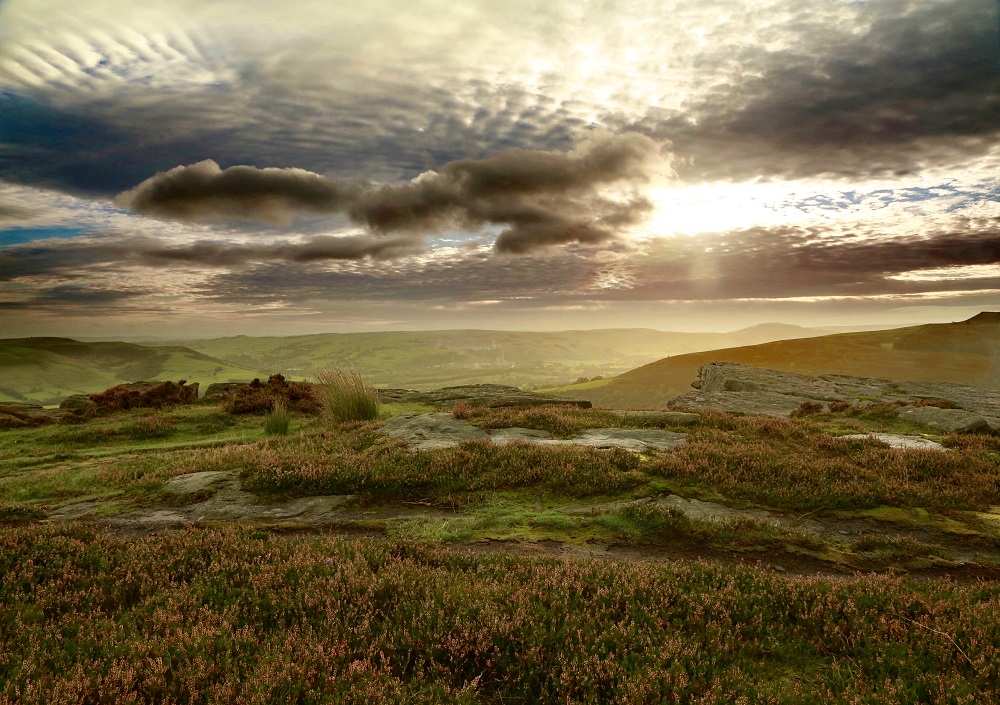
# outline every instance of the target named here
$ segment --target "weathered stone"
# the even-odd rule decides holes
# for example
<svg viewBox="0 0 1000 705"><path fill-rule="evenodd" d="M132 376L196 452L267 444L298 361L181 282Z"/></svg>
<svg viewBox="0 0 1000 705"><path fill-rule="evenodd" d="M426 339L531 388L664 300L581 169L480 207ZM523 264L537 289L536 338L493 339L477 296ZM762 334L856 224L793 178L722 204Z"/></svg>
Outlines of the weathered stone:
<svg viewBox="0 0 1000 705"><path fill-rule="evenodd" d="M474 407L500 408L507 407L530 407L546 405L566 405L581 408L592 408L589 400L570 399L524 390L512 386L489 384L479 385L464 385L426 391L391 389L378 390L380 399L384 403L422 403L449 409L460 403L464 403Z"/></svg>
<svg viewBox="0 0 1000 705"><path fill-rule="evenodd" d="M462 442L487 439L489 435L486 431L473 425L467 421L455 418L451 413L440 412L428 414L401 414L389 420L382 428L383 433L405 440L413 449L424 450L433 450L455 446Z"/></svg>
<svg viewBox="0 0 1000 705"><path fill-rule="evenodd" d="M946 433L965 433L990 432L989 423L980 415L960 409L948 409L929 406L919 407L901 407L898 412L901 418L928 426Z"/></svg>
<svg viewBox="0 0 1000 705"><path fill-rule="evenodd" d="M45 411L44 407L37 404L14 402L0 403L0 413L4 413L24 420L26 416Z"/></svg>
<svg viewBox="0 0 1000 705"><path fill-rule="evenodd" d="M771 392L708 392L701 390L676 397L667 403L668 409L688 411L718 410L727 412L778 417L788 417L807 399Z"/></svg>
<svg viewBox="0 0 1000 705"><path fill-rule="evenodd" d="M873 438L895 449L906 450L916 449L921 450L933 450L945 452L949 450L937 442L919 436L885 433L872 433L870 434L855 434L840 436L840 438L847 439L860 439Z"/></svg>
<svg viewBox="0 0 1000 705"><path fill-rule="evenodd" d="M234 396L241 389L249 386L249 382L218 382L209 385L201 401L212 403L218 403L226 400Z"/></svg>
<svg viewBox="0 0 1000 705"><path fill-rule="evenodd" d="M177 494L190 495L203 491L214 490L214 494L205 501L175 510L162 517L162 523L202 521L269 521L286 520L321 521L338 514L355 500L354 495L340 495L304 497L277 504L264 504L259 502L257 496L243 490L238 474L239 470L229 471L207 471L178 476L167 482L166 489Z"/></svg>
<svg viewBox="0 0 1000 705"><path fill-rule="evenodd" d="M51 521L58 522L67 522L77 520L95 514L97 510L97 504L93 502L85 501L83 502L76 502L64 505L51 512L48 517Z"/></svg>
<svg viewBox="0 0 1000 705"><path fill-rule="evenodd" d="M231 484L235 482L234 474L226 471L203 471L176 476L168 481L165 486L166 490L175 494L188 495L207 490L217 489L221 486Z"/></svg>
<svg viewBox="0 0 1000 705"><path fill-rule="evenodd" d="M548 432L530 429L516 428L495 429L488 432L464 420L454 418L451 414L441 412L426 414L402 414L390 420L381 429L388 435L404 439L412 448L419 450L436 450L455 446L463 442L489 439L499 445L517 442L523 442L544 445L579 445L600 448L622 448L638 452L645 452L672 448L686 441L686 434L656 429L587 429L571 440L553 440Z"/></svg>
<svg viewBox="0 0 1000 705"><path fill-rule="evenodd" d="M702 366L699 371L698 390L674 398L666 404L669 409L687 410L712 409L734 412L775 416L788 416L804 402L833 401L917 404L926 404L928 400L945 400L958 409L939 409L933 406L918 406L931 411L916 413L934 421L935 427L950 432L968 432L972 430L986 430L990 425L982 418L978 422L967 416L965 424L959 423L960 413L938 414L943 411L955 412L963 409L979 417L1000 417L1000 391L948 383L923 383L828 374L816 376L764 369L729 362L713 362ZM966 431L951 431L946 429L968 427Z"/></svg>
<svg viewBox="0 0 1000 705"><path fill-rule="evenodd" d="M96 407L96 403L91 400L89 395L85 394L76 394L68 397L61 402L60 409L67 410L79 413L84 413Z"/></svg>
<svg viewBox="0 0 1000 705"><path fill-rule="evenodd" d="M559 443L586 446L598 448L620 448L641 453L656 450L668 450L685 443L687 438L686 434L654 429L599 428L585 430L572 439L564 441L553 441Z"/></svg>
<svg viewBox="0 0 1000 705"><path fill-rule="evenodd" d="M807 375L752 367L733 363L713 362L702 366L699 371L700 392L767 392L817 400L841 400L845 398L844 391L835 384L821 378Z"/></svg>
<svg viewBox="0 0 1000 705"><path fill-rule="evenodd" d="M26 425L25 421L15 416L4 413L0 413L0 429L21 427Z"/></svg>
<svg viewBox="0 0 1000 705"><path fill-rule="evenodd" d="M73 412L62 409L46 409L39 405L26 403L5 403L0 405L0 413L15 417L30 424L36 424L59 421L63 419L77 416Z"/></svg>
<svg viewBox="0 0 1000 705"><path fill-rule="evenodd" d="M671 411L625 410L610 410L609 412L625 420L646 425L662 425L685 426L697 424L702 418L699 414L685 412Z"/></svg>
<svg viewBox="0 0 1000 705"><path fill-rule="evenodd" d="M551 439L551 433L541 430L513 427L511 428L496 429L490 431L490 436L494 444L502 445L514 442L533 442L543 439Z"/></svg>

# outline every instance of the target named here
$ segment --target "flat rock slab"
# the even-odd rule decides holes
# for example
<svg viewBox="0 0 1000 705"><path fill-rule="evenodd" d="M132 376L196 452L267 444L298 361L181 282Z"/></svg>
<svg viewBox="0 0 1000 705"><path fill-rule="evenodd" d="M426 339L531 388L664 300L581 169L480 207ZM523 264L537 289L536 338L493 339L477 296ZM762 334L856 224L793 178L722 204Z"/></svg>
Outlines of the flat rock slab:
<svg viewBox="0 0 1000 705"><path fill-rule="evenodd" d="M585 430L573 439L565 440L552 439L548 432L521 428L506 428L487 431L448 413L439 412L427 414L402 414L388 421L382 428L382 433L405 440L414 450L435 450L453 447L468 441L491 440L494 444L503 445L515 442L531 443L541 445L574 445L601 448L622 448L638 452L669 449L686 442L686 434L656 429L628 429L610 428Z"/></svg>
<svg viewBox="0 0 1000 705"><path fill-rule="evenodd" d="M717 410L726 412L787 418L807 399L766 391L700 391L687 393L672 399L666 404L669 409L691 411Z"/></svg>
<svg viewBox="0 0 1000 705"><path fill-rule="evenodd" d="M493 443L500 445L515 442L535 442L542 440L551 439L551 433L541 430L513 427L491 430L489 433Z"/></svg>
<svg viewBox="0 0 1000 705"><path fill-rule="evenodd" d="M473 425L465 420L457 419L450 413L439 412L427 414L402 414L391 419L381 428L382 432L390 436L403 439L415 450L434 450L453 447L463 442L488 439L489 435L486 431Z"/></svg>
<svg viewBox="0 0 1000 705"><path fill-rule="evenodd" d="M930 406L922 406L918 407L903 407L898 410L901 418L919 423L947 433L961 433L992 432L987 420L981 415L960 409L949 409Z"/></svg>
<svg viewBox="0 0 1000 705"><path fill-rule="evenodd" d="M77 502L65 505L54 510L48 515L48 519L55 522L65 522L72 521L90 516L97 512L98 507L95 502L87 501L82 502Z"/></svg>
<svg viewBox="0 0 1000 705"><path fill-rule="evenodd" d="M656 450L668 450L686 443L687 434L655 429L638 429L602 428L585 430L572 439L560 441L549 441L545 443L577 445L598 448L621 448L640 453Z"/></svg>
<svg viewBox="0 0 1000 705"><path fill-rule="evenodd" d="M858 439L873 438L886 444L891 448L905 450L915 449L948 452L948 449L939 443L919 436L913 436L901 434L879 433L874 433L870 434L855 434L840 436L840 438L849 439Z"/></svg>
<svg viewBox="0 0 1000 705"><path fill-rule="evenodd" d="M567 405L582 408L591 408L592 404L588 400L564 398L551 395L523 390L516 387L493 384L481 384L477 385L463 385L425 391L398 389L378 389L380 400L384 403L390 402L421 403L447 408L463 403L473 407L501 408L508 407L530 407L546 405Z"/></svg>
<svg viewBox="0 0 1000 705"><path fill-rule="evenodd" d="M626 410L609 410L609 412L625 420L646 425L663 425L688 426L697 424L702 418L699 414L686 412L672 411Z"/></svg>
<svg viewBox="0 0 1000 705"><path fill-rule="evenodd" d="M176 476L166 483L165 489L176 494L187 495L194 494L201 491L216 489L223 485L228 485L236 482L235 476L232 472L220 471L204 471Z"/></svg>

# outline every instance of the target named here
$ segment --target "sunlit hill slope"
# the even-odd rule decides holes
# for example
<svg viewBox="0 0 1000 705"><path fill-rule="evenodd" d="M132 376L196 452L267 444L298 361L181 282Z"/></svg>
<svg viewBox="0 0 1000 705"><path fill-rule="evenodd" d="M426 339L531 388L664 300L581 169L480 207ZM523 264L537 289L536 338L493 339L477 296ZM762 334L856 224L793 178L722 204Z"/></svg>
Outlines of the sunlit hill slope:
<svg viewBox="0 0 1000 705"><path fill-rule="evenodd" d="M831 373L914 381L949 382L995 388L1000 386L1000 313L982 313L962 323L932 324L874 332L850 333L775 342L667 357L621 375L603 386L588 389L571 386L563 391L570 395L589 399L597 406L607 407L660 408L672 397L691 391L690 383L695 380L699 366L712 361L726 361L779 370L813 374Z"/></svg>

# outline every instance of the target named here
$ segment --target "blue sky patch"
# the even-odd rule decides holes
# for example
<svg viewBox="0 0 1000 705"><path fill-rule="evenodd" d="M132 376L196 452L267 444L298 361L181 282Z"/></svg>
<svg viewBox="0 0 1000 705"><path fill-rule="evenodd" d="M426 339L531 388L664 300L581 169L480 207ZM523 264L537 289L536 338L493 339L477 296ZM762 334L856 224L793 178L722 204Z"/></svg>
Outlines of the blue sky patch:
<svg viewBox="0 0 1000 705"><path fill-rule="evenodd" d="M88 231L84 228L72 227L42 227L34 228L17 227L13 228L0 229L0 247L25 243L52 238L72 238L83 234Z"/></svg>

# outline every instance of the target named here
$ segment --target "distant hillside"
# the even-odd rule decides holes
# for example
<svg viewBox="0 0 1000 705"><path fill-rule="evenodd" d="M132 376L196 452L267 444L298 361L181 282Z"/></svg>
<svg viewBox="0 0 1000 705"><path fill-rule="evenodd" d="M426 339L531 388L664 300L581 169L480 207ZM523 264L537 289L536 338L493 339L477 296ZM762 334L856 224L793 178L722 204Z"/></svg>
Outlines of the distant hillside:
<svg viewBox="0 0 1000 705"><path fill-rule="evenodd" d="M82 342L66 338L37 338L0 339L0 401L22 401L46 405L59 403L67 396L77 393L95 393L118 384L149 379L184 379L205 383L235 379L248 379L256 376L256 372L235 366L181 346L149 346L118 342Z"/></svg>
<svg viewBox="0 0 1000 705"><path fill-rule="evenodd" d="M319 368L338 367L354 369L381 386L423 389L470 383L499 383L525 387L549 387L567 384L582 377L613 376L668 355L761 342L783 338L823 335L827 332L773 323L730 333L680 333L641 329L610 329L545 333L475 330L322 334L286 337L238 337L174 341L176 343L242 367L258 370L262 374L281 372L287 375L307 376Z"/></svg>
<svg viewBox="0 0 1000 705"><path fill-rule="evenodd" d="M597 406L608 407L660 408L673 396L688 392L700 366L710 361L727 361L771 369L812 374L829 373L925 382L952 382L992 388L1000 388L1000 313L982 313L967 321L945 324L932 324L872 332L848 333L685 354L662 359L621 375L604 386L587 389L567 388L564 393L591 400Z"/></svg>

